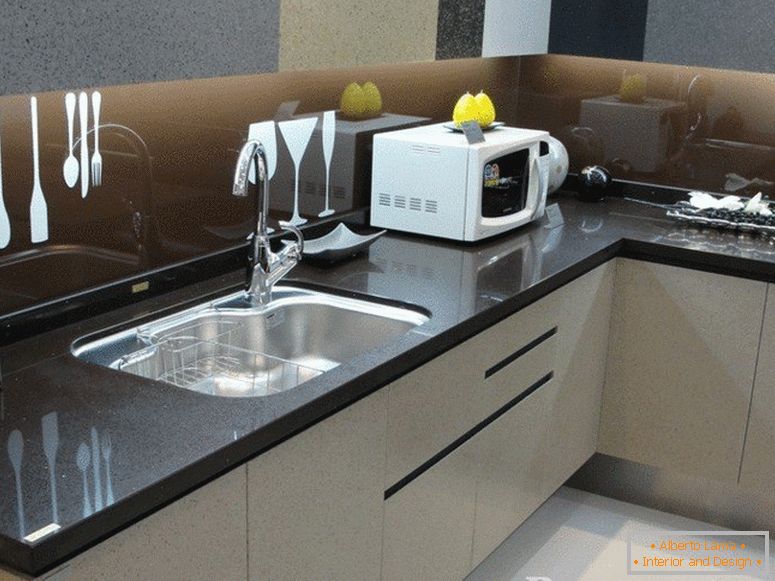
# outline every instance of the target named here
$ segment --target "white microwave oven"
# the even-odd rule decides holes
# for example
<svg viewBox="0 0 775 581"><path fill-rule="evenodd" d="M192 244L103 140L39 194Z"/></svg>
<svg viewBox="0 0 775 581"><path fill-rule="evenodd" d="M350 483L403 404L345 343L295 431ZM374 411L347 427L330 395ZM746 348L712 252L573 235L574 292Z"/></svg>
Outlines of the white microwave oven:
<svg viewBox="0 0 775 581"><path fill-rule="evenodd" d="M476 241L496 235L543 217L545 208L549 176L548 167L539 160L542 154L548 153L549 134L543 131L506 127L500 127L484 132L484 142L470 144L463 133L451 130L441 123L377 134L374 135L370 217L372 226L463 241Z"/></svg>

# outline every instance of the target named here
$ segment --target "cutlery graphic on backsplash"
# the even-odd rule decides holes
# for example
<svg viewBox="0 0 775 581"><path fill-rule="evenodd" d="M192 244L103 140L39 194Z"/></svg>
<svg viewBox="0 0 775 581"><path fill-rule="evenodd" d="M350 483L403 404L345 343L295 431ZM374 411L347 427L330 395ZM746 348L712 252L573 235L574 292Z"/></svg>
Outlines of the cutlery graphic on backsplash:
<svg viewBox="0 0 775 581"><path fill-rule="evenodd" d="M112 481L111 464L112 446L109 432L105 432L101 440L101 450L105 465L106 494L105 507L114 503L114 495Z"/></svg>
<svg viewBox="0 0 775 581"><path fill-rule="evenodd" d="M90 453L89 448L86 443L81 443L77 451L76 458L76 464L82 475L83 493L83 505L82 516L87 517L92 514L92 510L88 486L88 479L87 472L90 462Z"/></svg>
<svg viewBox="0 0 775 581"><path fill-rule="evenodd" d="M2 148L0 143L0 249L7 247L10 241L10 237L11 233L9 216L4 202L2 178Z"/></svg>
<svg viewBox="0 0 775 581"><path fill-rule="evenodd" d="M100 130L99 123L101 111L102 97L100 91L94 91L91 96L92 102L94 129L94 151L92 157L92 163L91 167L92 175L92 185L98 187L102 185L102 157L99 150L99 136Z"/></svg>
<svg viewBox="0 0 775 581"><path fill-rule="evenodd" d="M13 468L15 480L19 534L22 539L25 535L25 524L23 500L22 481L21 475L24 447L23 436L19 430L13 430L9 435L7 443L8 456Z"/></svg>
<svg viewBox="0 0 775 581"><path fill-rule="evenodd" d="M89 175L88 134L88 97L85 92L81 92L78 99L79 111L80 139L80 150L81 192L82 198L86 197L88 193L89 183Z"/></svg>
<svg viewBox="0 0 775 581"><path fill-rule="evenodd" d="M58 505L56 479L56 457L59 445L58 418L57 412L51 412L42 417L41 422L42 426L43 446L48 465L52 511L52 523L59 523Z"/></svg>
<svg viewBox="0 0 775 581"><path fill-rule="evenodd" d="M31 116L33 151L33 179L34 183L30 207L30 220L31 240L34 244L46 241L49 237L48 226L48 213L46 201L43 194L40 177L39 150L38 117L37 97L31 97Z"/></svg>
<svg viewBox="0 0 775 581"><path fill-rule="evenodd" d="M77 184L79 173L79 167L78 162L74 154L74 135L75 113L77 98L74 93L70 92L65 95L65 104L67 119L68 141L68 155L64 163L63 168L64 181L69 188L74 188Z"/></svg>
<svg viewBox="0 0 775 581"><path fill-rule="evenodd" d="M293 214L289 222L291 225L298 226L307 222L307 219L301 217L299 213L299 195L300 165L309 143L310 139L318 121L317 117L306 118L279 122L278 125L282 134L294 163L295 173L294 204Z"/></svg>
<svg viewBox="0 0 775 581"><path fill-rule="evenodd" d="M95 511L102 510L103 506L102 485L100 465L101 465L99 437L96 428L92 426L91 431L91 443L92 465L93 474L94 496L95 499L94 506Z"/></svg>
<svg viewBox="0 0 775 581"><path fill-rule="evenodd" d="M336 213L330 206L330 169L333 152L336 128L335 111L327 111L323 113L322 128L322 141L326 173L325 192L325 209L319 213L318 217L325 217Z"/></svg>

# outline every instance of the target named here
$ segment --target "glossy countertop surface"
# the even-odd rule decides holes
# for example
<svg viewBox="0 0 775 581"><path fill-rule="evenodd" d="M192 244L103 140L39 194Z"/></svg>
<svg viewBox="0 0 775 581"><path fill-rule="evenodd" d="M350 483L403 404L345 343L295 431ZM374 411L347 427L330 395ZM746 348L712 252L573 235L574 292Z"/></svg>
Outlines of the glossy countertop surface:
<svg viewBox="0 0 775 581"><path fill-rule="evenodd" d="M70 352L72 341L113 326L127 326L234 290L243 281L241 272L215 279L103 315L0 349L0 444L0 561L7 567L35 575L42 572L386 384L614 256L627 256L775 282L775 245L765 239L686 227L665 218L663 211L618 199L587 205L569 196L560 198L555 216L492 240L470 245L391 233L378 240L365 255L330 269L304 263L291 272L288 283L329 287L339 292L375 296L419 306L431 312L428 323L292 390L262 398L217 398L103 368L76 359Z"/></svg>

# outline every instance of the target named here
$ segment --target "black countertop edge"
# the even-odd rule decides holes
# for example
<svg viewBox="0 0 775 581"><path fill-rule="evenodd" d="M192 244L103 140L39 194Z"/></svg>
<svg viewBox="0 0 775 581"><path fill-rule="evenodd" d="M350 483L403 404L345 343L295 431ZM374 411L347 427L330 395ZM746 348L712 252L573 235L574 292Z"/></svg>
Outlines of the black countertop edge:
<svg viewBox="0 0 775 581"><path fill-rule="evenodd" d="M693 249L682 248L656 243L629 239L625 239L619 257L628 258L686 268L771 283L775 282L775 269L771 263L737 256L731 256Z"/></svg>

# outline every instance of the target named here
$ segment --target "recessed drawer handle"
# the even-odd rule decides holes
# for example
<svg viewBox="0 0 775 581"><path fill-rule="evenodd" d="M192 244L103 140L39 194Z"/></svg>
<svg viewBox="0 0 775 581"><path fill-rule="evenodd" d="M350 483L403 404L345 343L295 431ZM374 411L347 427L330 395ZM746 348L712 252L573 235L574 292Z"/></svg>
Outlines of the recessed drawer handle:
<svg viewBox="0 0 775 581"><path fill-rule="evenodd" d="M557 325L545 333L524 346L515 352L485 371L484 378L486 379L493 375L541 344L556 334L558 330Z"/></svg>

